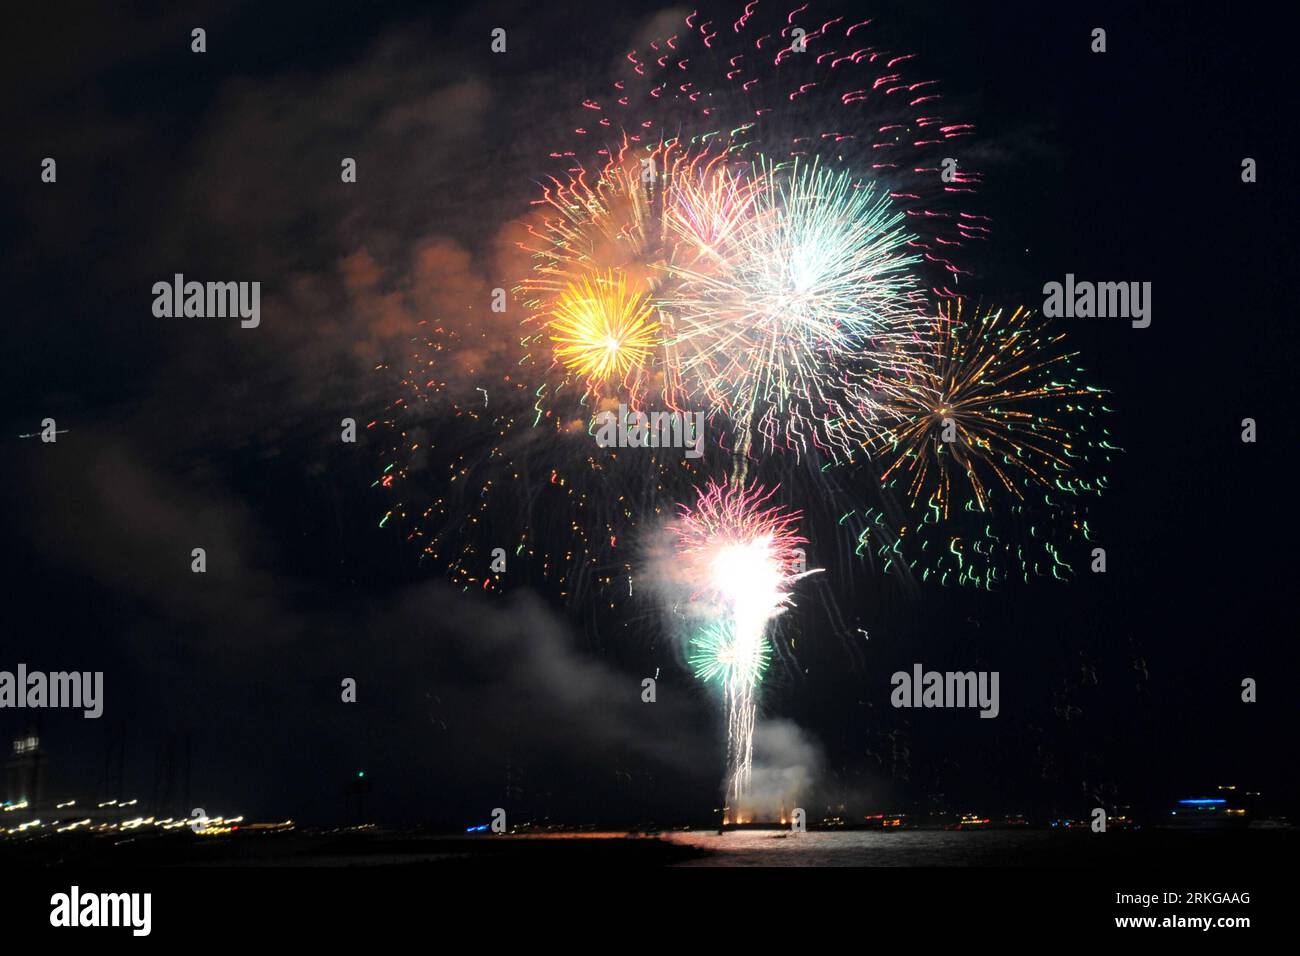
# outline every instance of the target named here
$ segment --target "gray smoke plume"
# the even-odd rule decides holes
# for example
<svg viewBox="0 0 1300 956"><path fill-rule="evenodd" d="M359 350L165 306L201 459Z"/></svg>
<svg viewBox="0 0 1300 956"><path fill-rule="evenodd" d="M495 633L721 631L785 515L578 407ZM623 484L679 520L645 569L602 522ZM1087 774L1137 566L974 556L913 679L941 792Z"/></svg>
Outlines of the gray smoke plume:
<svg viewBox="0 0 1300 956"><path fill-rule="evenodd" d="M755 753L750 787L746 799L746 810L752 810L756 820L788 819L794 807L807 807L812 800L822 760L819 746L797 725L785 719L760 720L755 731Z"/></svg>

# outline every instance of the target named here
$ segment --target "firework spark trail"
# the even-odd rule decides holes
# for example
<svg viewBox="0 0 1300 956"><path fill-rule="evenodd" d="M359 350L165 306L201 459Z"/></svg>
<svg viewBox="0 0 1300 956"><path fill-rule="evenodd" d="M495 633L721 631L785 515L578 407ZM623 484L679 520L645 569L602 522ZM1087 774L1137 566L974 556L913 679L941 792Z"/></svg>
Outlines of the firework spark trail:
<svg viewBox="0 0 1300 956"><path fill-rule="evenodd" d="M727 180L721 156L705 148L688 150L673 142L634 151L626 138L621 149L594 170L578 166L546 186L520 247L534 258L532 274L521 280L515 290L526 309L524 347L537 350L533 365L545 371L549 383L559 374L555 392L573 380L588 398L618 397L633 405L674 375L666 362L660 330L672 321L663 309L666 285L675 281L667 268L676 245L665 227L666 210L680 202L677 195L693 198L692 209L717 215L726 213L720 197ZM605 349L599 344L623 338L603 334L611 324L617 329L633 324L641 328L628 348ZM724 223L699 221L695 238L703 243L723 229ZM602 370L601 350L614 367ZM634 319L622 313L639 310Z"/></svg>
<svg viewBox="0 0 1300 956"><path fill-rule="evenodd" d="M747 214L731 224L724 237L683 256L671 269L677 281L665 296L664 311L674 319L667 346L689 398L726 413L736 424L737 444L748 444L750 428L760 437L763 449L805 449L810 441L835 459L848 459L871 437L878 403L874 396L911 371L920 299L911 269L920 259L908 249L911 237L904 227L904 217L884 191L819 161L784 163L757 162L752 169ZM669 209L668 226L685 245L695 240L700 213L685 199Z"/></svg>
<svg viewBox="0 0 1300 956"><path fill-rule="evenodd" d="M1022 487L1058 488L1067 494L1094 490L1076 468L1081 443L1067 426L1073 412L1093 405L1102 392L1075 380L1072 362L1076 355L1059 348L1064 336L1032 323L1029 310L977 309L966 319L960 298L942 304L932 324L931 351L919 374L897 393L889 408L893 427L879 439L880 451L891 459L880 477L886 482L895 470L909 474L908 498L935 506L946 518L963 488L978 510L988 511L991 490L998 488L1023 501Z"/></svg>
<svg viewBox="0 0 1300 956"><path fill-rule="evenodd" d="M772 650L766 632L769 623L791 606L791 587L810 572L801 570L799 546L807 541L796 532L799 513L768 504L776 489L744 488L710 482L698 491L694 507L682 505L678 521L672 526L685 579L695 585L690 601L708 617L704 629L691 640L691 663L700 679L721 682L728 735L727 799L733 813L741 810L751 777L758 686Z"/></svg>
<svg viewBox="0 0 1300 956"><path fill-rule="evenodd" d="M752 0L732 16L714 18L697 10L674 31L627 52L620 76L605 93L584 98L572 148L551 154L570 163L579 155L611 156L629 143L644 149L669 139L694 148L705 143L747 164L756 152L774 157L837 162L881 184L909 217L912 235L911 245L923 258L934 295L944 298L966 270L955 261L962 248L989 236L988 219L960 209L983 178L965 162L941 177L941 161L974 132L974 125L942 117L938 82L907 76L915 56L883 48L870 21L820 15L813 4L787 5Z"/></svg>
<svg viewBox="0 0 1300 956"><path fill-rule="evenodd" d="M887 489L897 484L918 517L895 533L881 536L880 557L919 564L922 581L935 571L941 580L992 588L1001 578L1000 558L1015 559L1024 578L1044 573L1064 580L1072 569L1058 545L1072 537L1090 538L1082 500L1100 494L1108 484L1101 469L1118 451L1102 421L1104 391L1080 381L1076 353L1065 350L1062 336L1025 309L967 308L960 298L943 301L927 330L920 370L887 398L884 417L889 427L874 436L870 451L881 468L880 483ZM1016 534L1028 530L1028 539L1014 540ZM866 515L878 527L881 515Z"/></svg>
<svg viewBox="0 0 1300 956"><path fill-rule="evenodd" d="M731 422L733 448L777 450L852 461L874 430L880 401L912 354L903 344L926 284L941 298L965 271L954 260L964 245L988 237L986 219L959 210L981 177L967 166L941 177L939 161L975 128L938 116L938 85L906 76L914 56L882 48L869 22L822 15L808 5L751 2L725 18L694 12L672 32L627 53L611 89L583 97L570 142L549 153L564 169L548 179L536 204L546 218L523 246L536 257L535 274L519 286L534 317L549 322L556 298L587 269L618 268L634 291L648 290L660 313L664 347L636 371L630 390L659 388L671 408L702 408Z"/></svg>
<svg viewBox="0 0 1300 956"><path fill-rule="evenodd" d="M871 435L879 399L911 366L921 305L919 285L910 270L920 262L903 214L884 189L820 160L730 162L721 154L669 145L650 150L645 167L622 151L599 172L580 171L546 191L545 214L524 247L535 256L535 273L520 284L531 323L541 323L546 334L524 339L529 346L549 338L552 362L591 395L641 397L653 383L673 409L699 409L729 419L738 451L757 441L765 451L783 447L802 455L811 443L836 460L851 459Z"/></svg>

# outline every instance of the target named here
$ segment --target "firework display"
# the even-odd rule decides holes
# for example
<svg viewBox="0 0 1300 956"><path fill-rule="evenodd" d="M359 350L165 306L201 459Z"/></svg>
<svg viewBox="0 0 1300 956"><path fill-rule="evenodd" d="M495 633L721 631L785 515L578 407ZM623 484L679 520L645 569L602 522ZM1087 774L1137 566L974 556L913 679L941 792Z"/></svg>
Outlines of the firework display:
<svg viewBox="0 0 1300 956"><path fill-rule="evenodd" d="M685 263L672 268L677 279L663 305L674 326L669 341L675 372L687 391L683 401L700 403L759 433L765 451L781 447L797 451L811 442L832 456L847 455L870 433L875 414L872 384L886 388L908 369L915 281L909 269L920 257L908 254L904 218L881 189L856 183L852 174L795 160L780 167L756 166L754 197L741 224L727 229L723 237L691 248Z"/></svg>
<svg viewBox="0 0 1300 956"><path fill-rule="evenodd" d="M887 415L895 420L881 444L881 457L892 459L880 477L886 482L896 471L906 476L908 499L934 507L944 518L964 497L980 511L989 511L990 496L1000 490L1021 501L1033 487L1073 494L1097 490L1077 474L1074 464L1085 452L1075 433L1065 424L1079 414L1092 417L1100 391L1075 380L1074 354L1058 350L1063 336L1051 332L1022 307L1011 311L990 309L963 317L963 300L949 300L939 306L927 343L929 351L919 373L909 378L890 400Z"/></svg>
<svg viewBox="0 0 1300 956"><path fill-rule="evenodd" d="M739 813L749 785L762 677L776 659L770 623L787 610L804 571L798 525L814 500L838 518L823 529L882 576L992 589L1014 578L1069 578L1076 542L1091 539L1085 502L1106 488L1105 469L1117 451L1103 423L1103 391L1083 382L1076 354L1032 311L977 305L967 296L969 247L990 237L988 219L965 210L980 174L942 166L974 128L939 116L937 83L905 77L912 57L877 46L867 20L818 17L807 5L777 10L753 0L728 19L690 13L678 31L627 53L614 86L581 102L582 121L554 151L523 224L530 270L510 280L525 316L509 327L520 347L506 374L488 377L467 398L447 396L437 369L470 345L447 332L414 344L401 378L405 392L374 421L394 436L378 485L399 496L386 515L464 587L497 588L485 549L500 544L572 595L615 611L651 575L623 546L666 524L673 542L672 613L689 618L677 655L702 684L720 689L727 732L729 808ZM667 447L602 448L593 441L596 418L615 409L701 415L707 426L699 460ZM438 501L405 504L418 496L419 450L441 442L459 449ZM784 476L779 483L750 480L751 467Z"/></svg>
<svg viewBox="0 0 1300 956"><path fill-rule="evenodd" d="M6 325L12 336L5 456L10 619L0 667L0 720L11 732L0 818L3 926L94 926L149 937L229 925L177 904L186 869L210 892L212 864L263 873L237 900L292 937L351 920L370 939L392 928L460 939L471 917L501 908L530 938L664 936L665 869L856 867L861 873L795 904L797 927L870 921L929 951L937 928L1043 940L1128 927L1248 928L1269 923L1267 877L1300 841L1300 796L1284 682L1293 671L1290 535L1273 478L1283 473L1295 356L1285 108L1295 58L1287 32L1253 10L902 0L745 0L281 4L270 2L71 16L57 3L18 3L6 21L23 50L6 79ZM781 911L725 876L691 899L730 944L741 926L770 946ZM348 870L336 880L282 878L300 866Z"/></svg>
<svg viewBox="0 0 1300 956"><path fill-rule="evenodd" d="M594 278L584 278L565 288L558 298L548 324L548 334L555 346L556 357L569 369L595 383L606 383L612 378L622 378L645 363L657 344L657 325L646 295L630 292L623 277L610 272Z"/></svg>
<svg viewBox="0 0 1300 956"><path fill-rule="evenodd" d="M684 506L671 529L676 538L681 578L693 588L688 601L706 622L702 634L693 641L694 660L698 676L721 680L728 733L728 797L733 808L740 809L751 774L757 689L770 652L765 633L768 623L790 606L792 584L810 572L802 570L799 545L807 542L795 530L800 515L769 504L776 489L740 488L711 482L699 491L694 506Z"/></svg>
<svg viewBox="0 0 1300 956"><path fill-rule="evenodd" d="M879 464L881 485L904 495L914 519L893 534L876 535L881 559L907 562L923 579L993 588L1012 567L1023 577L1049 575L1064 580L1071 572L1070 562L1061 552L1062 541L1090 537L1085 504L1106 488L1105 467L1117 451L1102 420L1107 411L1101 390L1081 382L1076 353L1064 350L1063 335L1025 309L972 308L957 298L940 303L929 326L921 369L888 397L884 414L891 424L875 436L871 453ZM873 528L863 530L862 543L870 541Z"/></svg>

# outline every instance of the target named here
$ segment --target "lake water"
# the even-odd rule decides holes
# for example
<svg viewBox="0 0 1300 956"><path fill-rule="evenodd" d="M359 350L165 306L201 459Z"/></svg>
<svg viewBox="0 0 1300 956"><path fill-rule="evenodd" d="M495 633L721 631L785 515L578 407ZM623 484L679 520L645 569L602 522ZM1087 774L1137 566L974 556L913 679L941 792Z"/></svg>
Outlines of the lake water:
<svg viewBox="0 0 1300 956"><path fill-rule="evenodd" d="M679 864L687 866L988 866L1081 867L1123 865L1167 866L1181 861L1230 864L1254 862L1267 857L1285 858L1297 849L1297 831L1239 831L1199 832L1162 830L1114 831L1102 835L1083 830L1020 829L971 831L916 830L906 831L832 831L792 834L773 831L680 831L663 834L661 838L707 851L704 856Z"/></svg>

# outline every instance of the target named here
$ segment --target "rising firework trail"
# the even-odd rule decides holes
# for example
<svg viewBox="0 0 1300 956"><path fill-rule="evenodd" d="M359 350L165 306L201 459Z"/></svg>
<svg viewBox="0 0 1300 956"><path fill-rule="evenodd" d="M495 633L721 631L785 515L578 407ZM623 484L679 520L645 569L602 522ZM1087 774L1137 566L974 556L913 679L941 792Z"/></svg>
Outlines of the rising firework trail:
<svg viewBox="0 0 1300 956"><path fill-rule="evenodd" d="M691 641L690 661L700 679L718 682L722 687L727 735L727 801L731 820L742 810L751 776L758 687L771 652L767 630L769 623L792 605L791 590L796 581L812 572L804 571L800 545L807 543L796 531L800 514L768 503L775 491L756 486L748 489L710 482L698 492L694 506L683 506L673 528L682 572L691 589L689 602L704 624Z"/></svg>

